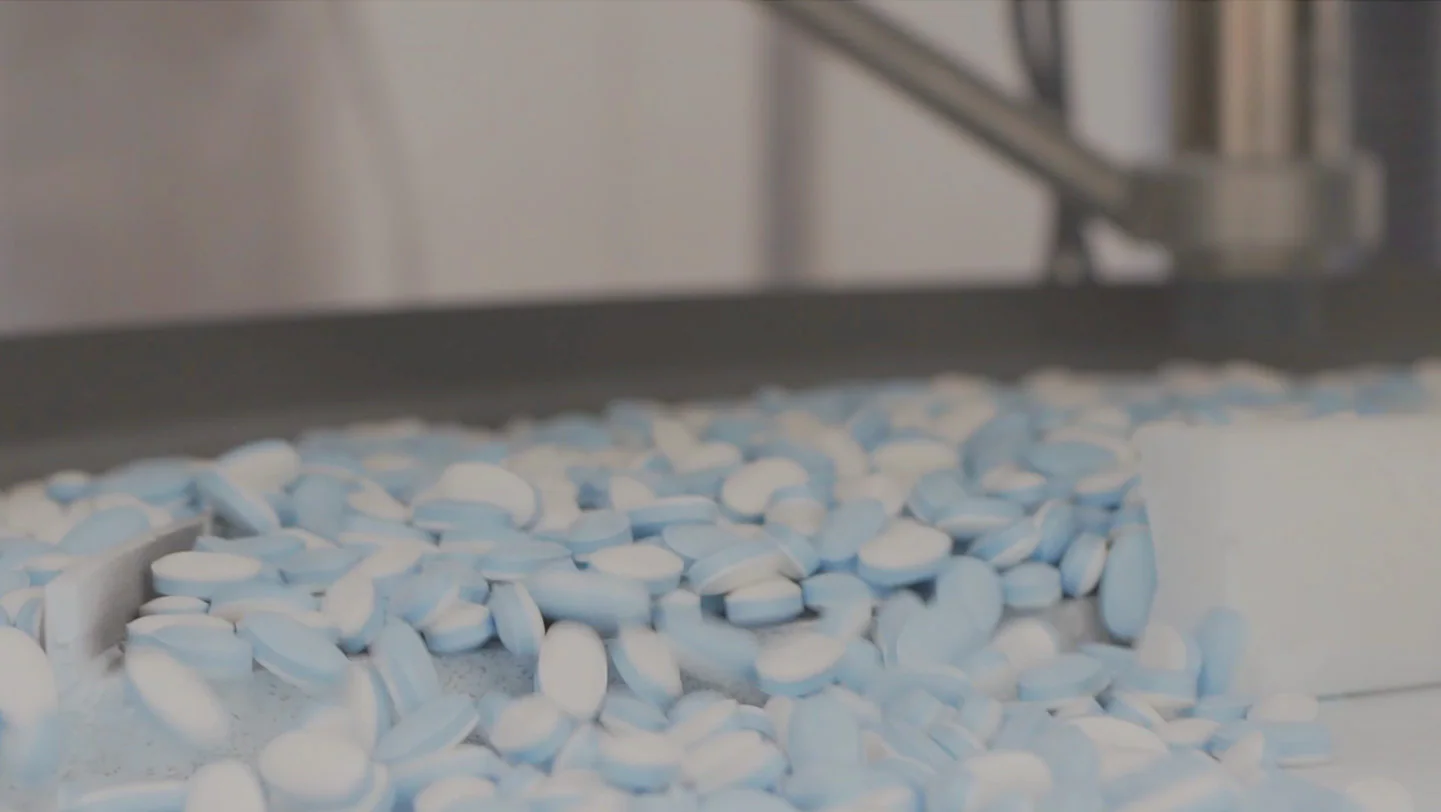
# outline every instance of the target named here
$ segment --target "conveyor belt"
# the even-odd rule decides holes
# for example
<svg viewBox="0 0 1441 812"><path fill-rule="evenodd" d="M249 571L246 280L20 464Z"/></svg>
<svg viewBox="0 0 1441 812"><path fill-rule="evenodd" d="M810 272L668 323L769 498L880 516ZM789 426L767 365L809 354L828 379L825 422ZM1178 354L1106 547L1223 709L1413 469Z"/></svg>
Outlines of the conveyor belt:
<svg viewBox="0 0 1441 812"><path fill-rule="evenodd" d="M964 370L1007 378L1046 364L1112 370L1144 370L1176 358L1218 359L1244 357L1299 370L1412 359L1441 352L1441 275L1376 272L1316 288L1307 305L1320 324L1262 333L1239 328L1271 325L1265 314L1295 314L1270 307L1258 317L1231 298L1189 296L1175 287L1125 287L898 290L850 293L819 292L288 317L19 337L0 341L0 377L8 388L0 409L0 482L70 467L100 468L137 457L168 452L213 453L246 439L351 419L409 413L490 423L518 414L593 408L614 397L692 398L746 393L761 384L813 384L837 379ZM1177 315L1200 301L1211 309L1178 323ZM1208 336L1184 335L1177 323L1210 327Z"/></svg>

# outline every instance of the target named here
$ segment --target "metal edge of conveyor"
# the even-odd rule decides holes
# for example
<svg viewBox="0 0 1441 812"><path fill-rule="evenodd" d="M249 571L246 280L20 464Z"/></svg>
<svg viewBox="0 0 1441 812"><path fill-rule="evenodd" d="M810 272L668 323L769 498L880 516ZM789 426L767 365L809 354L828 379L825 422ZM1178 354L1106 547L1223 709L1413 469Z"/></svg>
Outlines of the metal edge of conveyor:
<svg viewBox="0 0 1441 812"><path fill-rule="evenodd" d="M250 437L293 434L304 427L403 414L492 424L509 416L595 408L616 397L695 398L741 395L763 384L803 385L848 379L905 376L956 369L1006 378L1048 365L1104 370L1146 370L1168 360L1247 358L1299 371L1335 366L1406 361L1441 352L1441 275L1374 273L1319 286L1303 297L1320 329L1228 335L1224 308L1212 308L1211 335L1196 339L1178 332L1177 308L1198 298L1173 286L793 292L650 301L614 301L285 317L33 335L0 340L0 376L9 390L0 399L0 481L11 481L64 467L99 468L137 457L165 453L212 453Z"/></svg>

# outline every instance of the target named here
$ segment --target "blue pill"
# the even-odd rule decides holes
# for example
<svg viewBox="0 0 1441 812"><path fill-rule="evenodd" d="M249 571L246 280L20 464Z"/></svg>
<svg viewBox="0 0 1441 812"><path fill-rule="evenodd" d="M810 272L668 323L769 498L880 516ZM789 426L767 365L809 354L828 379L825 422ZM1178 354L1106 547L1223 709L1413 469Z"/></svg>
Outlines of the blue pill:
<svg viewBox="0 0 1441 812"><path fill-rule="evenodd" d="M1157 574L1154 548L1148 531L1137 529L1120 534L1114 541L1108 554L1100 585L1100 614L1105 627L1116 638L1129 641L1139 636L1148 621L1157 586Z"/></svg>
<svg viewBox="0 0 1441 812"><path fill-rule="evenodd" d="M278 531L281 527L279 517L263 495L251 491L228 475L217 469L210 469L199 474L195 480L202 501L209 506L218 518L239 531L251 534L262 534Z"/></svg>
<svg viewBox="0 0 1441 812"><path fill-rule="evenodd" d="M1042 609L1059 603L1062 596L1061 574L1053 565L1032 560L1018 565L1002 575L1002 584L1006 606L1020 610L1031 610Z"/></svg>
<svg viewBox="0 0 1441 812"><path fill-rule="evenodd" d="M841 503L829 514L815 538L815 542L821 566L826 569L842 569L853 562L864 544L876 538L891 520L882 502L874 499L858 499Z"/></svg>
<svg viewBox="0 0 1441 812"><path fill-rule="evenodd" d="M1052 499L1039 506L1032 517L1039 530L1040 539L1032 555L1032 559L1049 564L1058 564L1076 535L1077 529L1076 511L1074 506L1066 501Z"/></svg>
<svg viewBox="0 0 1441 812"><path fill-rule="evenodd" d="M610 510L590 510L583 513L572 522L568 529L564 543L575 555L587 555L603 548L628 544L634 539L631 523L626 514Z"/></svg>
<svg viewBox="0 0 1441 812"><path fill-rule="evenodd" d="M253 646L255 661L281 679L305 690L318 692L333 690L344 683L349 662L345 655L324 633L305 624L288 615L271 612L254 612L246 615L237 627L238 634Z"/></svg>
<svg viewBox="0 0 1441 812"><path fill-rule="evenodd" d="M139 506L123 505L98 510L78 522L63 535L57 545L60 552L72 555L94 555L137 539L148 537L153 531L151 517Z"/></svg>
<svg viewBox="0 0 1441 812"><path fill-rule="evenodd" d="M377 762L388 764L416 759L457 745L466 739L479 723L479 715L472 700L468 696L452 694L438 697L429 701L406 714L389 730L382 735L376 745L373 756Z"/></svg>
<svg viewBox="0 0 1441 812"><path fill-rule="evenodd" d="M975 624L988 635L995 631L1003 615L1005 599L1003 583L1000 576L992 566L978 559L967 556L955 556L948 562L935 582L934 599L937 605L944 607L955 607L964 611Z"/></svg>
<svg viewBox="0 0 1441 812"><path fill-rule="evenodd" d="M524 658L536 658L539 654L540 643L544 633L544 626L541 612L528 589L523 585L516 583L498 584L492 592L488 606L499 637L506 649L516 656Z"/></svg>
<svg viewBox="0 0 1441 812"><path fill-rule="evenodd" d="M1083 654L1065 654L1019 673L1017 683L1018 698L1024 701L1050 702L1079 697L1092 697L1104 690L1110 680L1105 668L1100 662Z"/></svg>
<svg viewBox="0 0 1441 812"><path fill-rule="evenodd" d="M370 647L372 663L385 686L396 712L402 717L442 694L441 683L432 658L419 634L409 626L399 621L391 621L385 625Z"/></svg>
<svg viewBox="0 0 1441 812"><path fill-rule="evenodd" d="M1100 582L1104 570L1107 553L1106 541L1102 536L1086 531L1077 536L1065 552L1060 563L1060 572L1063 591L1069 597L1077 598L1086 596L1096 589Z"/></svg>
<svg viewBox="0 0 1441 812"><path fill-rule="evenodd" d="M542 615L553 620L570 620L583 623L603 632L610 632L625 626L648 626L651 615L651 595L645 584L638 581L598 572L584 571L548 570L537 574L527 581L528 592Z"/></svg>

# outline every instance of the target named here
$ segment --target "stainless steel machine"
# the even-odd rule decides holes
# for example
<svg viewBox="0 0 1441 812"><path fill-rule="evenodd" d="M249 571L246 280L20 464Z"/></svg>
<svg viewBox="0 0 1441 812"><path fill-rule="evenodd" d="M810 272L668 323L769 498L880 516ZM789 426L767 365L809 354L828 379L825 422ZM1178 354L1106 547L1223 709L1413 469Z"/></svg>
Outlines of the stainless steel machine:
<svg viewBox="0 0 1441 812"><path fill-rule="evenodd" d="M663 301L621 301L230 319L17 336L0 341L0 376L10 387L0 404L0 477L10 480L63 466L98 467L149 453L213 451L246 438L351 418L406 413L490 421L511 415L590 407L616 396L692 397L743 392L762 383L801 384L859 376L922 374L952 368L1009 376L1043 365L1142 370L1174 358L1248 357L1294 369L1403 360L1441 351L1441 325L1432 312L1441 299L1441 280L1416 268L1366 264L1384 233L1382 174L1377 161L1357 147L1354 74L1378 71L1372 50L1353 52L1355 43L1376 33L1350 20L1358 7L1346 0L1175 0L1175 155L1158 166L1125 167L1073 138L1056 110L1007 97L984 78L871 7L852 0L757 0L775 16L858 62L909 97L1053 185L1069 220L1100 217L1171 250L1176 284L1157 286L1050 285L1032 289L901 290L839 293L793 290ZM1370 26L1379 10L1436 25L1430 4L1367 2ZM1408 165L1397 188L1414 188L1418 172ZM1424 232L1419 206L1400 212ZM1394 144L1404 121L1380 135ZM1434 86L1417 103L1438 106ZM1422 28L1402 21L1391 32Z"/></svg>

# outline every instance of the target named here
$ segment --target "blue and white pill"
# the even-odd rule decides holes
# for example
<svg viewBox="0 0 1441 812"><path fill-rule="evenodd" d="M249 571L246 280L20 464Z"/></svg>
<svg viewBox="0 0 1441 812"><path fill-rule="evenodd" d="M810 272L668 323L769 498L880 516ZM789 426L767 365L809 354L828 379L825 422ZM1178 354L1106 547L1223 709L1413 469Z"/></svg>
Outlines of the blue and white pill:
<svg viewBox="0 0 1441 812"><path fill-rule="evenodd" d="M263 788L255 771L243 762L235 759L229 759L205 765L192 774L185 789L184 812L266 812L267 806Z"/></svg>
<svg viewBox="0 0 1441 812"><path fill-rule="evenodd" d="M968 555L982 560L1000 571L1016 565L1029 558L1037 549L1041 541L1040 529L1032 517L1026 517L1000 529L988 532L974 541L968 551Z"/></svg>
<svg viewBox="0 0 1441 812"><path fill-rule="evenodd" d="M777 639L762 648L755 661L755 670L761 690L773 695L802 696L817 692L833 680L835 671L845 652L845 643L818 633L802 632Z"/></svg>
<svg viewBox="0 0 1441 812"><path fill-rule="evenodd" d="M738 716L740 706L738 702L714 691L700 690L686 695L671 708L670 714L671 724L669 734L678 744L687 749L724 732L741 729Z"/></svg>
<svg viewBox="0 0 1441 812"><path fill-rule="evenodd" d="M320 611L334 623L339 633L339 645L347 652L356 653L367 648L379 633L385 621L384 607L376 591L373 581L363 573L352 571L338 579L327 589L321 601Z"/></svg>
<svg viewBox="0 0 1441 812"><path fill-rule="evenodd" d="M403 716L441 694L441 684L434 662L421 637L414 629L399 621L392 621L387 623L370 647L371 660L386 688L396 714Z"/></svg>
<svg viewBox="0 0 1441 812"><path fill-rule="evenodd" d="M94 555L131 541L148 536L155 529L151 517L142 507L125 505L96 510L69 528L55 545L57 551L72 555Z"/></svg>
<svg viewBox="0 0 1441 812"><path fill-rule="evenodd" d="M405 715L379 738L371 757L376 761L387 764L411 760L456 746L466 739L479 723L478 713L472 700L466 695L452 694L435 698Z"/></svg>
<svg viewBox="0 0 1441 812"><path fill-rule="evenodd" d="M229 739L231 715L198 671L184 665L157 647L140 647L127 651L124 664L125 686L129 697L140 704L152 719L188 745L204 749L217 749L225 745Z"/></svg>
<svg viewBox="0 0 1441 812"><path fill-rule="evenodd" d="M245 485L221 469L213 468L197 474L195 483L202 501L226 524L241 532L256 535L278 531L281 527L280 519L275 510L262 494Z"/></svg>
<svg viewBox="0 0 1441 812"><path fill-rule="evenodd" d="M1249 637L1248 623L1237 611L1219 606L1206 614L1195 631L1195 639L1201 651L1201 667L1198 680L1199 695L1207 697L1226 694L1233 688Z"/></svg>
<svg viewBox="0 0 1441 812"><path fill-rule="evenodd" d="M571 559L571 553L564 545L554 542L528 539L523 541L497 543L478 557L478 571L491 581L513 581L520 580L543 569L548 565Z"/></svg>
<svg viewBox="0 0 1441 812"><path fill-rule="evenodd" d="M415 796L413 803L414 812L457 812L483 804L493 797L497 792L495 784L488 779L472 776L456 776L442 779L428 786Z"/></svg>
<svg viewBox="0 0 1441 812"><path fill-rule="evenodd" d="M771 526L766 529L766 534L776 539L776 545L781 557L778 572L788 578L798 580L808 577L816 572L820 567L819 555L813 543L806 537L801 535L790 528Z"/></svg>
<svg viewBox="0 0 1441 812"><path fill-rule="evenodd" d="M839 504L826 518L815 537L815 541L821 564L825 569L838 569L846 567L855 559L863 545L877 537L892 519L884 506L876 499L857 499Z"/></svg>
<svg viewBox="0 0 1441 812"><path fill-rule="evenodd" d="M1043 475L1012 464L1001 464L985 472L981 477L981 485L988 494L1024 505L1032 505L1037 504L1044 499L1047 493L1048 479Z"/></svg>
<svg viewBox="0 0 1441 812"><path fill-rule="evenodd" d="M1049 564L1037 561L1029 561L1011 568L1002 575L1002 583L1006 606L1019 610L1035 610L1047 608L1060 602L1062 595L1061 575L1057 568Z"/></svg>
<svg viewBox="0 0 1441 812"><path fill-rule="evenodd" d="M257 759L257 770L263 782L280 802L308 808L354 808L368 797L374 788L376 774L368 756L359 746L348 739L325 733L299 730L282 733L264 746Z"/></svg>
<svg viewBox="0 0 1441 812"><path fill-rule="evenodd" d="M1026 516L1024 508L1015 502L997 497L969 496L948 504L935 522L935 526L958 542L968 542L987 534L1010 526Z"/></svg>
<svg viewBox="0 0 1441 812"><path fill-rule="evenodd" d="M669 707L681 694L682 686L679 666L670 648L660 634L642 627L627 627L622 629L609 647L618 677L638 696L661 708Z"/></svg>
<svg viewBox="0 0 1441 812"><path fill-rule="evenodd" d="M1040 505L1031 517L1038 528L1040 536L1038 544L1032 555L1032 559L1054 565L1058 564L1075 537L1077 532L1077 521L1075 507L1069 502L1058 499L1051 499Z"/></svg>
<svg viewBox="0 0 1441 812"><path fill-rule="evenodd" d="M428 649L435 654L455 654L479 649L496 634L490 609L483 605L461 600L449 608L435 620L421 629L422 635Z"/></svg>
<svg viewBox="0 0 1441 812"><path fill-rule="evenodd" d="M964 613L947 607L931 606L920 611L909 613L904 619L891 647L883 655L889 654L891 664L909 668L920 668L955 664L987 643L987 634Z"/></svg>
<svg viewBox="0 0 1441 812"><path fill-rule="evenodd" d="M903 586L934 579L951 555L953 543L950 537L940 531L909 520L898 520L885 529L880 535L862 545L857 557L857 575L870 584L885 587Z"/></svg>
<svg viewBox="0 0 1441 812"><path fill-rule="evenodd" d="M412 760L389 765L397 802L403 805L410 802L425 788L443 779L460 776L471 776L496 781L509 767L495 753L486 746L464 743L457 746Z"/></svg>
<svg viewBox="0 0 1441 812"><path fill-rule="evenodd" d="M306 549L285 558L276 565L286 583L306 588L313 592L320 592L357 566L364 556L356 550L346 547Z"/></svg>
<svg viewBox="0 0 1441 812"><path fill-rule="evenodd" d="M641 698L628 689L619 688L610 690L603 705L599 721L607 731L619 735L630 731L639 730L655 732L665 730L670 724L663 708Z"/></svg>
<svg viewBox="0 0 1441 812"><path fill-rule="evenodd" d="M784 745L793 769L799 770L820 766L827 766L840 769L853 769L862 764L865 755L862 746L860 722L850 708L833 696L821 694L795 701L788 715Z"/></svg>
<svg viewBox="0 0 1441 812"><path fill-rule="evenodd" d="M1105 538L1095 533L1083 532L1075 538L1065 552L1060 563L1060 571L1063 590L1066 596L1076 598L1085 597L1095 590L1099 584L1104 571L1107 555L1107 546Z"/></svg>
<svg viewBox="0 0 1441 812"><path fill-rule="evenodd" d="M255 661L283 681L312 693L324 693L340 688L346 676L348 661L343 652L321 632L288 615L270 612L258 612L247 615L237 627L237 633L253 645Z"/></svg>
<svg viewBox="0 0 1441 812"><path fill-rule="evenodd" d="M458 577L450 571L444 569L427 571L405 577L397 585L389 600L388 611L416 628L423 628L436 620L460 600L460 585Z"/></svg>
<svg viewBox="0 0 1441 812"><path fill-rule="evenodd" d="M541 612L527 587L518 583L501 583L492 592L488 606L499 637L506 649L516 656L528 659L538 657L544 628Z"/></svg>
<svg viewBox="0 0 1441 812"><path fill-rule="evenodd" d="M1020 672L1016 680L1019 700L1045 703L1051 705L1059 701L1082 697L1094 697L1105 689L1109 681L1105 668L1100 662L1081 654L1065 654Z"/></svg>
<svg viewBox="0 0 1441 812"><path fill-rule="evenodd" d="M576 771L585 771L594 769L597 761L601 736L600 729L595 723L582 723L577 726L554 756L551 767L553 773Z"/></svg>
<svg viewBox="0 0 1441 812"><path fill-rule="evenodd" d="M181 812L187 808L187 783L180 780L144 780L85 789L62 786L58 793L57 804L60 812L141 812L152 810L163 812ZM233 807L222 806L217 808L228 810Z"/></svg>
<svg viewBox="0 0 1441 812"><path fill-rule="evenodd" d="M25 561L22 566L31 586L44 586L57 577L66 569L84 559L78 556L56 553L56 554L36 556Z"/></svg>
<svg viewBox="0 0 1441 812"><path fill-rule="evenodd" d="M634 539L631 523L626 514L617 511L601 509L582 512L569 526L563 543L571 549L573 554L585 556L607 547L617 546L631 543Z"/></svg>
<svg viewBox="0 0 1441 812"><path fill-rule="evenodd" d="M608 666L606 649L599 635L590 627L571 621L563 621L552 625L545 635L540 650L535 679L537 691L551 699L563 712L579 719L588 720L597 716L604 700L608 683Z"/></svg>
<svg viewBox="0 0 1441 812"><path fill-rule="evenodd" d="M350 734L367 753L371 752L382 734L390 728L393 708L384 684L374 667L368 663L351 662L340 698L346 714Z"/></svg>
<svg viewBox="0 0 1441 812"><path fill-rule="evenodd" d="M208 599L227 586L249 581L260 575L264 565L257 559L225 553L183 551L162 556L150 565L155 591L165 595L184 596Z"/></svg>
<svg viewBox="0 0 1441 812"><path fill-rule="evenodd" d="M661 540L665 547L680 556L687 565L733 545L744 542L744 538L727 527L716 525L674 525L666 528L660 535Z"/></svg>
<svg viewBox="0 0 1441 812"><path fill-rule="evenodd" d="M527 580L525 587L539 614L551 619L578 621L607 634L624 626L649 624L652 612L651 595L646 586L640 581L599 572L554 569L541 572ZM492 612L496 611L494 594L491 600ZM497 627L501 621L497 613Z"/></svg>
<svg viewBox="0 0 1441 812"><path fill-rule="evenodd" d="M786 564L785 557L773 542L763 540L759 542L742 543L729 546L693 562L686 573L686 578L694 591L703 596L722 595L748 585L765 580L778 574Z"/></svg>
<svg viewBox="0 0 1441 812"><path fill-rule="evenodd" d="M1148 620L1157 585L1157 576L1155 554L1149 531L1137 529L1119 534L1114 540L1106 560L1099 590L1101 618L1108 631L1116 638L1127 641L1135 639L1143 631Z"/></svg>
<svg viewBox="0 0 1441 812"><path fill-rule="evenodd" d="M532 694L509 703L504 708L489 733L490 742L497 751L513 763L528 764L541 764L551 759L568 738L574 726L570 719L552 700L542 694Z"/></svg>
<svg viewBox="0 0 1441 812"><path fill-rule="evenodd" d="M621 735L607 734L601 738L598 750L597 767L601 775L612 785L630 792L658 792L669 787L680 773L682 751L669 737L662 734L640 731Z"/></svg>
<svg viewBox="0 0 1441 812"><path fill-rule="evenodd" d="M678 587L685 565L684 559L665 547L646 544L630 544L603 548L590 555L588 564L589 568L598 572L644 583L652 596L662 595Z"/></svg>
<svg viewBox="0 0 1441 812"><path fill-rule="evenodd" d="M742 626L758 626L775 624L795 619L803 613L805 607L801 587L789 579L776 577L744 587L727 594L724 600L726 617L731 623Z"/></svg>
<svg viewBox="0 0 1441 812"><path fill-rule="evenodd" d="M154 633L136 638L131 647L156 646L181 663L193 669L209 680L232 680L247 677L252 673L253 651L251 643L235 634L233 630L194 625L178 624L158 629Z"/></svg>
<svg viewBox="0 0 1441 812"><path fill-rule="evenodd" d="M737 518L748 520L758 519L767 507L774 493L785 487L804 484L811 478L809 472L797 462L785 457L768 457L748 463L728 476L724 482L720 494L721 504Z"/></svg>
<svg viewBox="0 0 1441 812"><path fill-rule="evenodd" d="M481 462L459 462L445 468L434 487L437 495L460 501L484 503L505 509L515 527L527 527L536 519L540 509L540 498L536 489L522 477L497 465Z"/></svg>
<svg viewBox="0 0 1441 812"><path fill-rule="evenodd" d="M943 607L952 606L963 609L975 624L988 635L994 632L1004 612L1004 590L1000 576L992 566L978 559L967 556L957 556L945 564L935 583L934 595L936 604Z"/></svg>
<svg viewBox="0 0 1441 812"><path fill-rule="evenodd" d="M749 680L753 674L760 647L755 635L748 630L712 620L673 623L664 628L663 635L682 670L706 680L723 683L738 680Z"/></svg>
<svg viewBox="0 0 1441 812"><path fill-rule="evenodd" d="M162 596L143 603L139 608L139 616L179 614L205 614L209 608L209 603L203 599L185 596Z"/></svg>
<svg viewBox="0 0 1441 812"><path fill-rule="evenodd" d="M680 495L662 497L648 503L630 508L626 513L636 539L660 534L668 527L676 525L713 524L720 519L720 509L714 501L703 496Z"/></svg>
<svg viewBox="0 0 1441 812"><path fill-rule="evenodd" d="M786 771L785 757L776 746L752 730L733 730L709 738L689 750L681 761L681 775L684 782L702 796L732 787L747 787L755 789L767 789L777 784Z"/></svg>

